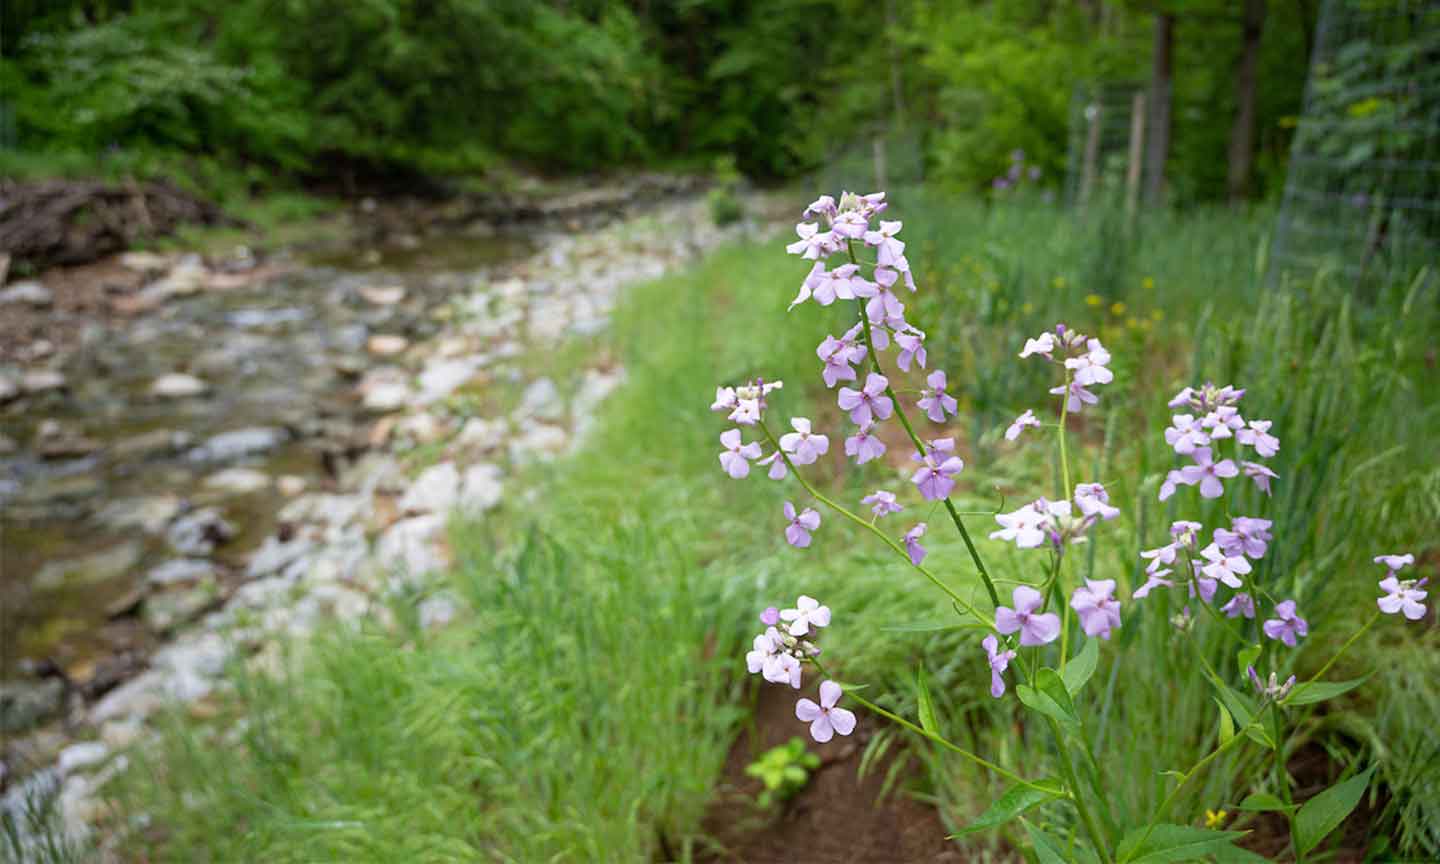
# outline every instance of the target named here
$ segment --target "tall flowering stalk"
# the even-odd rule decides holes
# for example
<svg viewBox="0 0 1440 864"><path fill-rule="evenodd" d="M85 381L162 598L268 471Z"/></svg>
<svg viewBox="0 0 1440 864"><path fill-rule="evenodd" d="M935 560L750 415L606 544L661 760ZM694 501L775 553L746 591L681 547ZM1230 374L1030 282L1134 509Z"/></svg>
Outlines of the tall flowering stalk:
<svg viewBox="0 0 1440 864"><path fill-rule="evenodd" d="M912 448L914 495L944 507L989 598L988 608L971 603L925 562L926 521L899 532L881 527L881 519L906 509L894 491L878 490L859 501L871 518L821 492L802 472L829 451L830 439L806 418L790 417L788 432L777 433L768 416L769 398L783 384L762 379L718 388L712 408L736 424L721 435L721 469L735 480L747 477L754 462L774 481L794 480L819 507L874 538L944 594L960 618L988 632L977 647L975 683L1003 699L1011 672L1019 677L1013 692L1054 737L1060 778L1032 779L945 739L924 686L918 724L877 705L832 679L820 659L819 632L831 624L831 609L805 594L789 609L767 608L747 659L748 670L771 682L801 690L807 665L821 678L818 701L800 697L795 712L819 743L852 733L858 721L842 698L924 737L1013 783L980 821L993 828L1050 801L1073 807L1084 835L1073 843L1028 824L1034 842L1073 851L1078 861L1185 860L1226 852L1240 833L1167 821L1182 790L1214 760L1247 742L1274 750L1274 780L1291 823L1296 859L1303 859L1339 819L1317 836L1311 805L1290 806L1289 776L1281 767L1285 710L1337 696L1360 682L1324 682L1324 673L1384 614L1423 618L1426 580L1401 580L1413 555L1377 556L1387 571L1377 611L1312 678L1302 683L1259 674L1255 664L1298 646L1310 631L1295 598L1282 598L1258 579L1257 567L1274 539L1264 514L1230 516L1226 526L1177 519L1162 546L1138 551L1147 578L1129 594L1131 603L1158 591L1175 593L1183 611L1173 619L1182 639L1199 626L1212 626L1234 638L1255 696L1237 690L1210 663L1194 639L1197 666L1217 692L1221 732L1219 744L1187 770L1169 772L1177 781L1146 822L1121 825L1094 783L1081 784L1071 752L1082 751L1092 769L1097 763L1076 701L1098 665L1099 644L1125 625L1116 579L1075 580L1064 572L1068 549L1100 535L1100 525L1121 515L1103 484L1071 477L1068 419L1100 404L1099 390L1116 380L1104 344L1061 323L1025 341L1017 357L1048 362L1055 373L1051 425L1029 407L1007 428L1005 439L1016 442L1027 430L1054 426L1061 485L1054 497L1037 497L1011 512L997 514L989 538L1044 557L1040 582L1016 585L1005 603L952 496L964 467L953 436L922 440L908 414L911 408L942 424L959 411L944 370L928 369L918 398L908 403L894 387L894 375L927 368L926 332L906 318L905 294L918 291L901 234L903 222L880 219L887 209L885 194L822 196L806 208L786 251L812 263L790 305L852 303L856 322L842 336L826 335L816 349L822 380L853 428L836 436L857 465L886 456L883 424L897 423ZM1244 389L1206 385L1177 393L1163 438L1182 463L1159 484L1161 502L1191 486L1200 503L1225 497L1228 483L1251 483L1267 497L1278 475L1264 463L1281 449L1270 420L1246 419L1239 411ZM820 511L786 500L779 521L788 544L802 550L823 535Z"/></svg>

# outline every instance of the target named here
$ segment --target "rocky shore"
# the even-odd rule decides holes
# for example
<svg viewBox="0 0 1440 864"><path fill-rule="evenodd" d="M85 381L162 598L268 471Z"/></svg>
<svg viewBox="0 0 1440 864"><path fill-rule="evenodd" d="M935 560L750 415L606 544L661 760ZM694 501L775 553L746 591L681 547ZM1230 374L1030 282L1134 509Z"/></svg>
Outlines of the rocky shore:
<svg viewBox="0 0 1440 864"><path fill-rule="evenodd" d="M7 664L0 690L0 783L5 811L17 815L28 800L53 798L67 834L82 837L103 821L101 790L126 764L126 750L146 743L155 711L178 704L202 719L224 695L226 666L239 662L261 672L279 668L282 643L339 623L385 619L396 591L414 598L424 627L445 627L458 613L442 582L452 558L446 526L457 512L481 519L516 495L511 479L530 462L553 459L581 445L599 404L624 380L624 369L594 347L624 286L685 265L727 235L755 229L753 222L717 229L697 195L655 204L602 225L541 221L513 233L429 237L322 261L296 256L257 260L243 249L224 259L130 253L95 265L107 314L68 311L76 338L63 350L30 342L1 366L0 506L4 507L6 630ZM60 299L44 279L3 288L0 309L54 310ZM556 364L557 349L572 344L587 358L579 367Z"/></svg>

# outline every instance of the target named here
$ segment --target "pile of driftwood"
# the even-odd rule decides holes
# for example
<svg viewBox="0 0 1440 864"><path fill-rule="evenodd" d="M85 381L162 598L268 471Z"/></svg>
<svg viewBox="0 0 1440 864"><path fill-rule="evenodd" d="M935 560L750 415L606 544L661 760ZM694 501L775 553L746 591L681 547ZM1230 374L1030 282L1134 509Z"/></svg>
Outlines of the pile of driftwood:
<svg viewBox="0 0 1440 864"><path fill-rule="evenodd" d="M8 253L16 269L33 271L56 265L83 264L154 238L170 235L182 224L214 225L237 224L216 207L164 183L108 183L84 180L53 180L29 183L0 180L0 253Z"/></svg>

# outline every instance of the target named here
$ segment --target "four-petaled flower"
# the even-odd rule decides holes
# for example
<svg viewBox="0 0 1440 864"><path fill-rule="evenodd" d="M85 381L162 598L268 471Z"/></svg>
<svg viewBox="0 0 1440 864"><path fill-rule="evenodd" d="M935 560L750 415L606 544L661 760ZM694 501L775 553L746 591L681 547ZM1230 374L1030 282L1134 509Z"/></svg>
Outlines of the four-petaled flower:
<svg viewBox="0 0 1440 864"><path fill-rule="evenodd" d="M1273 457L1279 451L1279 439L1267 433L1273 421L1263 420L1251 420L1245 428L1236 429L1235 434L1236 440L1240 443L1254 448L1259 455L1266 458Z"/></svg>
<svg viewBox="0 0 1440 864"><path fill-rule="evenodd" d="M1113 372L1106 367L1111 358L1110 354L1101 344L1099 340L1091 338L1087 343L1087 352L1079 356L1065 359L1065 368L1073 371L1075 383L1084 386L1113 382Z"/></svg>
<svg viewBox="0 0 1440 864"><path fill-rule="evenodd" d="M1201 555L1209 562L1200 569L1210 578L1216 579L1233 588L1239 588L1243 584L1238 575L1251 573L1252 568L1248 560L1242 556L1229 556L1215 542L1201 550Z"/></svg>
<svg viewBox="0 0 1440 864"><path fill-rule="evenodd" d="M831 612L828 606L821 605L815 599L803 594L797 600L796 608L785 609L780 612L780 619L789 623L788 632L793 636L799 637L807 635L812 627L827 627L831 620Z"/></svg>
<svg viewBox="0 0 1440 864"><path fill-rule="evenodd" d="M1084 517L1097 517L1103 520L1110 520L1119 516L1121 510L1109 504L1109 494L1101 483L1083 483L1076 486L1074 496L1074 500Z"/></svg>
<svg viewBox="0 0 1440 864"><path fill-rule="evenodd" d="M1055 337L1049 331L1041 333L1039 337L1027 340L1019 355L1022 359L1037 354L1049 358L1055 348Z"/></svg>
<svg viewBox="0 0 1440 864"><path fill-rule="evenodd" d="M930 388L922 390L917 406L923 410L932 421L942 423L947 419L947 415L957 414L957 401L945 392L947 377L943 370L936 370L928 375L926 381Z"/></svg>
<svg viewBox="0 0 1440 864"><path fill-rule="evenodd" d="M821 521L819 513L812 508L808 508L797 514L792 502L786 501L783 506L783 510L788 523L784 531L787 542L791 545L798 548L804 548L809 546L811 542L811 532L819 528ZM802 631L793 635L803 635Z"/></svg>
<svg viewBox="0 0 1440 864"><path fill-rule="evenodd" d="M1148 571L1147 581L1139 588L1132 591L1132 599L1142 599L1150 593L1155 587L1173 587L1174 582L1169 579L1165 578L1173 572L1169 569L1157 569Z"/></svg>
<svg viewBox="0 0 1440 864"><path fill-rule="evenodd" d="M912 480L926 500L942 500L948 497L955 485L954 476L964 469L964 461L954 454L954 440L950 438L931 440L928 452L913 454L912 458L924 464L912 475Z"/></svg>
<svg viewBox="0 0 1440 864"><path fill-rule="evenodd" d="M780 447L789 455L792 462L797 465L811 464L828 451L829 444L828 437L811 431L811 423L808 419L796 417L791 421L794 432L783 435L780 439Z"/></svg>
<svg viewBox="0 0 1440 864"><path fill-rule="evenodd" d="M1297 615L1295 609L1296 605L1293 600L1286 600L1277 604L1275 608L1276 618L1266 620L1263 624L1263 631L1267 637L1280 641L1291 647L1295 647L1297 637L1305 637L1308 633L1308 622Z"/></svg>
<svg viewBox="0 0 1440 864"><path fill-rule="evenodd" d="M900 232L903 223L899 221L887 221L881 220L879 231L869 231L864 234L865 245L877 248L877 264L881 266L893 266L903 258L905 243L894 238Z"/></svg>
<svg viewBox="0 0 1440 864"><path fill-rule="evenodd" d="M1392 554L1377 556L1373 559L1375 563L1384 565L1388 569L1393 572L1397 572L1414 563L1414 554L1407 553L1402 555Z"/></svg>
<svg viewBox="0 0 1440 864"><path fill-rule="evenodd" d="M855 435L845 438L845 451L848 456L855 456L858 465L880 456L886 451L886 446L878 435L873 434L874 422L862 425Z"/></svg>
<svg viewBox="0 0 1440 864"><path fill-rule="evenodd" d="M895 334L895 342L899 348L896 360L897 364L902 371L909 371L912 361L920 367L925 367L927 360L927 354L924 343L925 334L914 327L910 327Z"/></svg>
<svg viewBox="0 0 1440 864"><path fill-rule="evenodd" d="M842 695L842 688L833 681L828 680L821 683L819 690L820 704L806 698L801 698L797 703L795 711L797 719L810 723L810 734L817 743L824 743L830 741L836 733L846 737L855 729L856 718L853 712L836 706Z"/></svg>
<svg viewBox="0 0 1440 864"><path fill-rule="evenodd" d="M786 246L786 251L791 254L797 254L806 259L815 260L829 255L838 250L840 243L831 232L819 232L817 223L802 222L796 225L796 233L800 239Z"/></svg>
<svg viewBox="0 0 1440 864"><path fill-rule="evenodd" d="M1183 467L1180 471L1182 481L1187 485L1199 484L1202 497L1211 499L1220 497L1223 493L1223 484L1221 478L1229 478L1237 476L1238 470L1233 461L1227 458L1217 463L1213 462L1210 447L1199 447L1191 454L1196 464Z"/></svg>
<svg viewBox="0 0 1440 864"><path fill-rule="evenodd" d="M848 411L852 421L859 425L864 426L875 420L885 420L893 414L893 402L885 393L889 383L885 376L873 372L868 374L863 389L858 391L844 386L838 392L838 404L841 409Z"/></svg>
<svg viewBox="0 0 1440 864"><path fill-rule="evenodd" d="M991 693L993 697L998 698L1002 697L1006 688L1003 673L1007 670L1010 660L1014 659L1017 653L1013 650L998 651L999 645L998 640L994 634L990 634L981 641L986 653L991 672Z"/></svg>
<svg viewBox="0 0 1440 864"><path fill-rule="evenodd" d="M1167 428L1164 432L1165 441L1179 454L1186 455L1194 452L1198 448L1210 445L1210 437L1192 415L1186 414L1179 414L1172 417L1172 426Z"/></svg>
<svg viewBox="0 0 1440 864"><path fill-rule="evenodd" d="M1253 599L1248 593L1238 592L1225 604L1221 607L1221 611L1225 613L1227 617L1234 618L1242 616L1251 619L1255 618L1255 607Z"/></svg>
<svg viewBox="0 0 1440 864"><path fill-rule="evenodd" d="M1085 585L1076 588L1073 593L1070 605L1077 613L1083 630L1087 635L1109 640L1112 629L1120 626L1120 604L1113 596L1116 585L1114 580L1087 580Z"/></svg>
<svg viewBox="0 0 1440 864"><path fill-rule="evenodd" d="M920 544L919 539L925 535L928 525L924 522L919 522L903 535L904 546L911 561L918 568L927 554L927 550Z"/></svg>
<svg viewBox="0 0 1440 864"><path fill-rule="evenodd" d="M1426 598L1428 592L1420 589L1427 583L1428 577L1417 580L1399 580L1395 570L1391 570L1386 579L1380 581L1379 586L1387 595L1377 599L1378 608L1385 614L1403 613L1408 620L1420 620L1427 611L1421 601Z"/></svg>
<svg viewBox="0 0 1440 864"><path fill-rule="evenodd" d="M720 441L727 450L718 455L720 462L725 471L733 478L738 479L746 477L750 470L749 461L759 458L762 452L759 444L755 442L742 443L741 438L742 432L738 429L730 429L720 435Z"/></svg>
<svg viewBox="0 0 1440 864"><path fill-rule="evenodd" d="M1015 588L1012 595L1014 608L1000 606L995 610L996 630L1005 636L1020 631L1020 645L1031 646L1046 644L1057 638L1061 628L1060 617L1054 613L1037 613L1044 601L1043 594L1031 587L1022 585Z"/></svg>
<svg viewBox="0 0 1440 864"><path fill-rule="evenodd" d="M1013 441L1017 439L1025 427L1040 427L1041 424L1034 414L1032 410L1027 409L1009 425L1004 435L1006 440Z"/></svg>
<svg viewBox="0 0 1440 864"><path fill-rule="evenodd" d="M1278 474L1263 464L1246 461L1241 466L1244 474L1252 479L1258 488L1266 495L1271 495L1270 480L1278 478Z"/></svg>
<svg viewBox="0 0 1440 864"><path fill-rule="evenodd" d="M896 497L893 493L883 490L877 490L876 492L862 499L863 504L871 505L872 511L877 518L890 514L900 512L904 509L897 501Z"/></svg>
<svg viewBox="0 0 1440 864"><path fill-rule="evenodd" d="M994 517L1001 528L989 534L990 539L1015 542L1018 548L1034 548L1040 546L1045 540L1048 534L1042 528L1049 520L1049 515L1044 502L1042 498L1007 514L998 514Z"/></svg>

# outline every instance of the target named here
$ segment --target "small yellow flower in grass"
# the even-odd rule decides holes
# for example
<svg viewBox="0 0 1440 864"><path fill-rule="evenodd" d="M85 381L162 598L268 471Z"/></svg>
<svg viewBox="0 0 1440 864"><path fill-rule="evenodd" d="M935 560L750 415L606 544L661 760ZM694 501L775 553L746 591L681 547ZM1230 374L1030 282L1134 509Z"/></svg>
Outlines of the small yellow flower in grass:
<svg viewBox="0 0 1440 864"><path fill-rule="evenodd" d="M1062 276L1056 276L1052 281L1052 286L1057 290L1061 290L1067 287L1067 280Z"/></svg>
<svg viewBox="0 0 1440 864"><path fill-rule="evenodd" d="M1155 321L1159 321L1163 320L1164 316L1163 310L1156 309L1151 312L1151 318Z"/></svg>
<svg viewBox="0 0 1440 864"><path fill-rule="evenodd" d="M1153 289L1155 284L1153 277L1147 276L1142 280L1142 287L1147 290Z"/></svg>
<svg viewBox="0 0 1440 864"><path fill-rule="evenodd" d="M1086 304L1092 307L1100 307L1104 302L1101 296L1092 293L1086 296L1085 299Z"/></svg>
<svg viewBox="0 0 1440 864"><path fill-rule="evenodd" d="M1133 330L1140 328L1141 322L1133 316L1131 316L1126 319L1126 327Z"/></svg>
<svg viewBox="0 0 1440 864"><path fill-rule="evenodd" d="M1110 306L1110 313L1114 316L1119 317L1124 315L1127 309L1126 303L1117 301Z"/></svg>
<svg viewBox="0 0 1440 864"><path fill-rule="evenodd" d="M1030 302L1026 302L1022 305L1021 310L1023 314L1028 315L1032 314L1034 310L1034 305Z"/></svg>
<svg viewBox="0 0 1440 864"><path fill-rule="evenodd" d="M1208 829L1216 829L1223 826L1228 815L1227 811L1222 809L1217 811L1207 809L1205 816L1205 827Z"/></svg>

